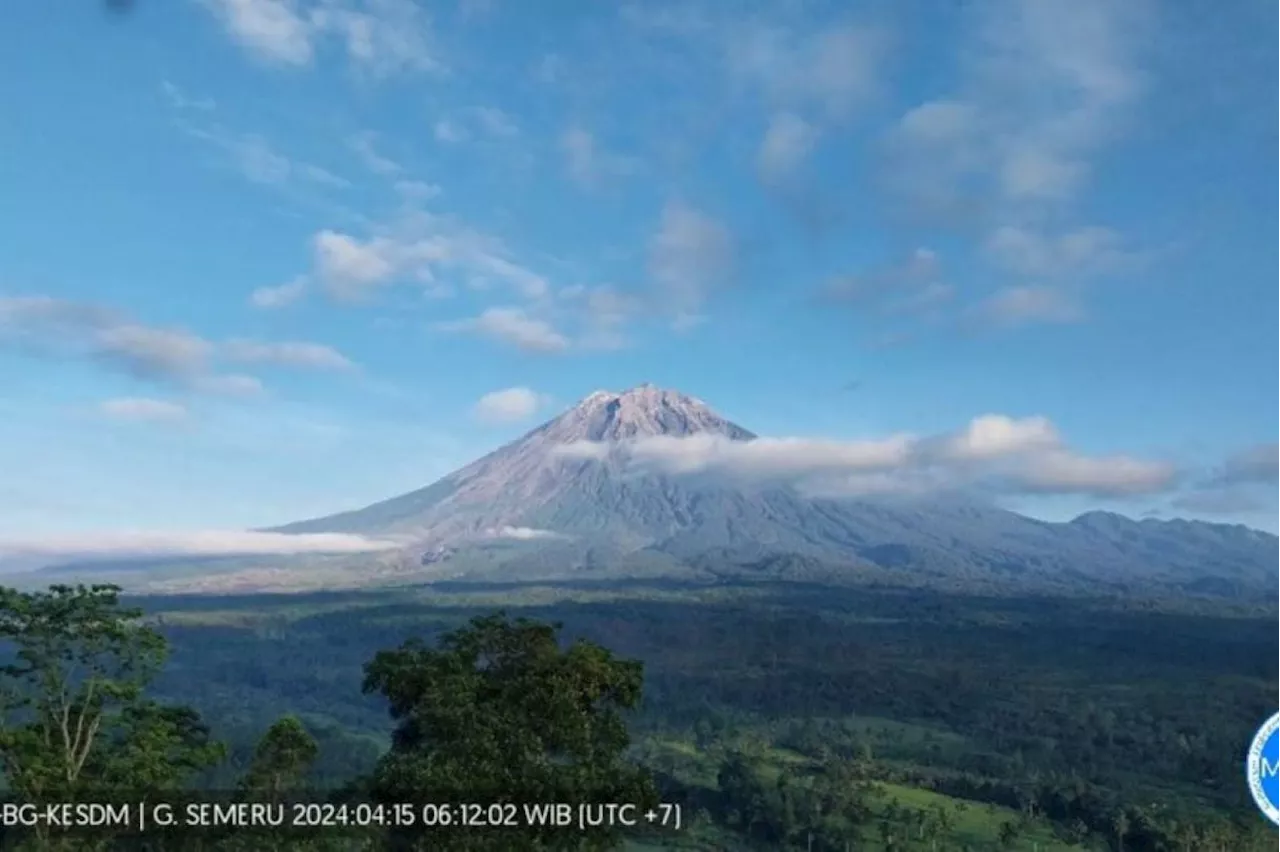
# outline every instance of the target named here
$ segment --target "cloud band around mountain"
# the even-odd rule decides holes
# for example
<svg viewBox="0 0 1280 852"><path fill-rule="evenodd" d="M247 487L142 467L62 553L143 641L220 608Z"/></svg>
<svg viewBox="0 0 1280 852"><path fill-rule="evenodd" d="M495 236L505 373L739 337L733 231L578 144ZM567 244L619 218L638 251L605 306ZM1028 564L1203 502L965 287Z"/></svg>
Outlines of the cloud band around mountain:
<svg viewBox="0 0 1280 852"><path fill-rule="evenodd" d="M892 435L886 438L845 441L787 437L737 441L719 435L655 436L617 444L574 442L556 450L563 458L577 460L614 459L628 469L674 475L718 475L743 480L793 485L812 496L848 497L893 494L927 494L969 489L1014 494L1083 494L1104 498L1159 493L1170 489L1178 479L1178 469L1170 462L1142 460L1125 456L1085 456L1067 448L1051 422L1042 417L1016 418L993 414L974 418L963 430L938 436Z"/></svg>

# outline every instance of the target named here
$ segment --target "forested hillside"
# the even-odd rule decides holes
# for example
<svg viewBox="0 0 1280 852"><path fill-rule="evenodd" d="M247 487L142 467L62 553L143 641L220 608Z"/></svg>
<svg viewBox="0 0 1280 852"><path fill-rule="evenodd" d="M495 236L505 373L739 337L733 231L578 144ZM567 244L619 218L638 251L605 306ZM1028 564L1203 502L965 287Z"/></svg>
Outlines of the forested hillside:
<svg viewBox="0 0 1280 852"><path fill-rule="evenodd" d="M145 612L123 605L112 587L56 587L45 593L5 593L3 630L15 656L3 673L7 712L0 752L11 797L46 802L306 801L421 808L425 801L492 803L621 802L678 807L681 826L623 826L591 833L526 825L493 829L381 825L228 831L199 827L97 832L5 829L8 849L566 849L589 848L813 849L1241 850L1271 848L1277 837L1250 804L1239 764L1252 730L1275 709L1275 614L1181 602L1071 601L943 596L915 590L738 587L409 591L379 594L147 600Z"/></svg>

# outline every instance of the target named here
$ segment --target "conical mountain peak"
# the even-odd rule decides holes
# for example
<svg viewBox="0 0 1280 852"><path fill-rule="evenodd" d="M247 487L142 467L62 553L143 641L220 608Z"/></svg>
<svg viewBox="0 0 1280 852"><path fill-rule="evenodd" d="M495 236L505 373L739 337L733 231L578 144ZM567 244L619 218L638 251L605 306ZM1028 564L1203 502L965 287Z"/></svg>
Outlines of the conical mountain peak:
<svg viewBox="0 0 1280 852"><path fill-rule="evenodd" d="M608 391L595 391L584 398L575 406L539 430L544 437L559 442L590 441L617 441L656 436L680 437L705 433L722 435L734 439L745 440L753 438L753 434L725 419L699 399L680 392L645 383L619 393Z"/></svg>

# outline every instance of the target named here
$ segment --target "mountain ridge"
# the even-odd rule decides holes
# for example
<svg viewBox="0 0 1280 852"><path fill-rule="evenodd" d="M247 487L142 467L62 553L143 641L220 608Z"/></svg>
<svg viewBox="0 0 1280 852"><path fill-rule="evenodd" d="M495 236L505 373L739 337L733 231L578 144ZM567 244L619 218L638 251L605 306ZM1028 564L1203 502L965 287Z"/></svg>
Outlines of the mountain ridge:
<svg viewBox="0 0 1280 852"><path fill-rule="evenodd" d="M757 486L627 468L617 450L650 439L755 441L756 434L726 419L696 397L646 384L618 393L597 390L552 419L426 487L355 510L272 528L283 533L341 532L403 540L407 563L421 554L479 549L486 553L483 569L469 567L466 558L444 558L430 570L455 576L479 572L507 580L567 574L628 575L632 563L678 575L715 553L727 564L753 564L785 555L830 566L832 576L870 570L925 576L977 576L999 582L1034 578L1051 583L1097 583L1100 588L1143 582L1179 586L1210 579L1241 587L1266 587L1275 582L1276 537L1246 528L1182 520L1130 519L1112 512L1086 512L1067 522L1042 521L983 503L937 498L895 499L809 498L781 485Z"/></svg>

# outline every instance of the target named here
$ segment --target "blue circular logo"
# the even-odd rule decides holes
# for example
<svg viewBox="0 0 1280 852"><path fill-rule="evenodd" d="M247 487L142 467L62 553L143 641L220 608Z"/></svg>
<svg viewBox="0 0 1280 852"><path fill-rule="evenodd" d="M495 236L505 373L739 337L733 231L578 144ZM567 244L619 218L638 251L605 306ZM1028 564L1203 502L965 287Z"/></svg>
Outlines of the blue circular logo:
<svg viewBox="0 0 1280 852"><path fill-rule="evenodd" d="M1280 767L1280 713L1276 713L1259 728L1250 747L1246 763L1246 777L1255 802L1263 814L1274 823L1280 826L1280 781L1277 774Z"/></svg>

